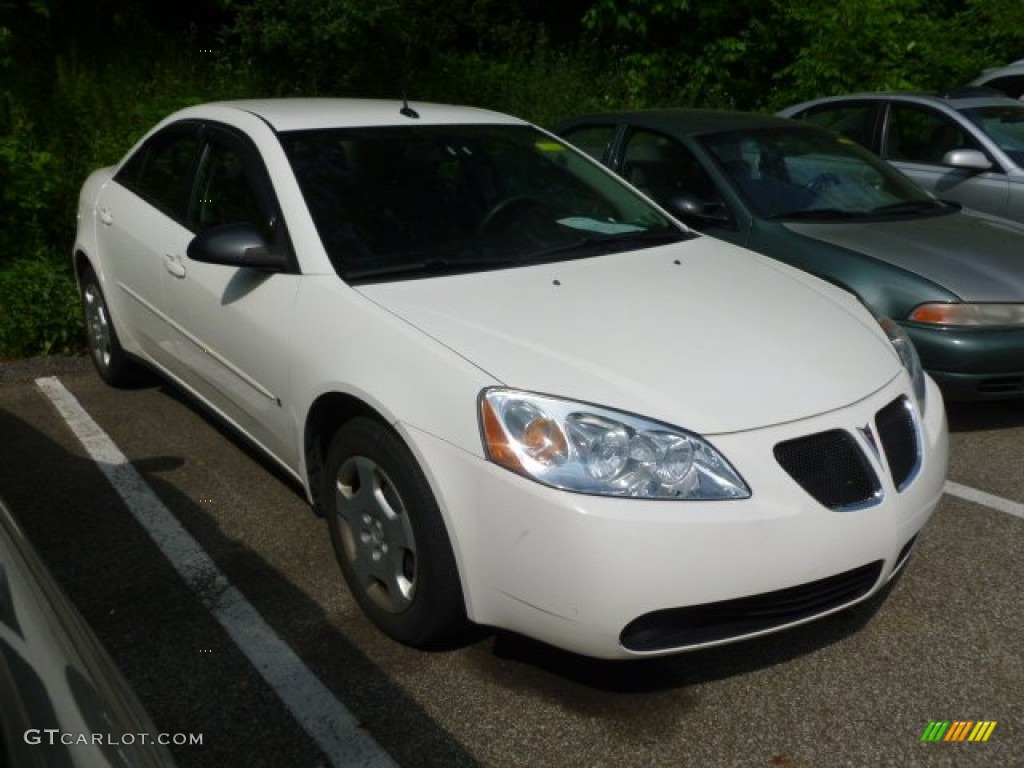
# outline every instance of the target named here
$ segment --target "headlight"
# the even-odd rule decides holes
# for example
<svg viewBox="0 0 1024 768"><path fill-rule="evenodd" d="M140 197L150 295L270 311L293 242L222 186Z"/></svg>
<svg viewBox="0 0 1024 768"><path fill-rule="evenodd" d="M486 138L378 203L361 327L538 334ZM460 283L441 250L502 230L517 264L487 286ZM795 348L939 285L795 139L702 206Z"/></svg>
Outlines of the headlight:
<svg viewBox="0 0 1024 768"><path fill-rule="evenodd" d="M1024 304L996 303L973 304L963 303L930 303L917 306L910 315L909 320L924 324L944 326L979 327L1010 327L1024 325Z"/></svg>
<svg viewBox="0 0 1024 768"><path fill-rule="evenodd" d="M520 391L496 388L483 391L480 398L481 429L485 452L490 460L514 472L555 488L592 494L660 499L712 500L749 498L750 491L738 474L717 450L696 434L627 414L591 405Z"/></svg>
<svg viewBox="0 0 1024 768"><path fill-rule="evenodd" d="M926 385L925 374L913 343L903 328L890 317L879 318L879 322L896 351L903 365L910 376L915 397L922 414L925 409L925 399Z"/></svg>

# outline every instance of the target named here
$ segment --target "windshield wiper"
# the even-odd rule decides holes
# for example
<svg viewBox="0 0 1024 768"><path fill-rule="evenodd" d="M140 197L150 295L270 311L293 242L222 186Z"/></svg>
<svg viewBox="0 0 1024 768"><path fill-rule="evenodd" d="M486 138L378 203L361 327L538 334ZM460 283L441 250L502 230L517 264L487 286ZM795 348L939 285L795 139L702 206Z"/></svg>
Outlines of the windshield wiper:
<svg viewBox="0 0 1024 768"><path fill-rule="evenodd" d="M920 213L936 214L942 212L952 212L959 209L957 207L938 200L918 200L916 201L906 201L880 206L870 210L868 215L892 215Z"/></svg>
<svg viewBox="0 0 1024 768"><path fill-rule="evenodd" d="M408 262L344 269L342 276L348 283L366 280L453 274L478 270L540 263L568 253L579 252L576 258L593 255L595 250L602 252L610 252L631 246L647 247L659 244L690 239L696 235L680 230L668 230L628 232L611 235L598 235L585 237L569 243L533 252L487 257L460 258L456 257L439 257Z"/></svg>
<svg viewBox="0 0 1024 768"><path fill-rule="evenodd" d="M820 208L816 209L809 209L789 211L772 215L767 218L772 220L818 220L852 219L864 217L866 212L855 211L833 208Z"/></svg>
<svg viewBox="0 0 1024 768"><path fill-rule="evenodd" d="M612 253L632 246L643 247L652 247L656 245L692 239L696 234L680 230L670 229L668 230L640 231L620 233L611 235L596 235L584 237L575 241L525 254L516 261L520 263L537 263L550 260L554 257L577 253L573 258L581 258L598 253Z"/></svg>
<svg viewBox="0 0 1024 768"><path fill-rule="evenodd" d="M515 259L505 256L488 258L456 258L440 257L417 261L378 265L368 267L343 270L343 278L347 281L355 281L379 278L410 276L432 276L457 273L485 268L500 267L515 263Z"/></svg>

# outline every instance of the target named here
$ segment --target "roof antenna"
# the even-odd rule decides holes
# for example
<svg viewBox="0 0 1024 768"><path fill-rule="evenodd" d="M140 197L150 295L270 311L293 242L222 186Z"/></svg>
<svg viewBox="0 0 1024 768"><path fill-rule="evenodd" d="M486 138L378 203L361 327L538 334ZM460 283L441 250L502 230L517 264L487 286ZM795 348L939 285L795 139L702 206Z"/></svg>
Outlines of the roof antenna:
<svg viewBox="0 0 1024 768"><path fill-rule="evenodd" d="M417 119L420 117L418 113L410 107L405 93L403 93L403 105L400 111L400 114L406 117Z"/></svg>

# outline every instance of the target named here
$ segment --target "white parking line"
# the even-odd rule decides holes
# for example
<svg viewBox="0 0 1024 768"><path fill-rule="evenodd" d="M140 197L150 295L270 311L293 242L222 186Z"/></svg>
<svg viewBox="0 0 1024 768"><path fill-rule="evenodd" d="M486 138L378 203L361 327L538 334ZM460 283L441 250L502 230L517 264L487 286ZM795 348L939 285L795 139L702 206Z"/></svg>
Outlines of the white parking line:
<svg viewBox="0 0 1024 768"><path fill-rule="evenodd" d="M1014 516L1024 519L1024 504L987 493L983 491L959 484L952 481L947 481L945 488L946 493L978 504L983 505Z"/></svg>
<svg viewBox="0 0 1024 768"><path fill-rule="evenodd" d="M198 596L287 707L300 725L336 768L394 768L396 764L360 725L353 715L303 663L291 648L275 633L258 612L226 578L196 540L158 498L119 449L56 377L35 379L36 385L53 403L64 420L90 456L120 495L131 512L189 586Z"/></svg>

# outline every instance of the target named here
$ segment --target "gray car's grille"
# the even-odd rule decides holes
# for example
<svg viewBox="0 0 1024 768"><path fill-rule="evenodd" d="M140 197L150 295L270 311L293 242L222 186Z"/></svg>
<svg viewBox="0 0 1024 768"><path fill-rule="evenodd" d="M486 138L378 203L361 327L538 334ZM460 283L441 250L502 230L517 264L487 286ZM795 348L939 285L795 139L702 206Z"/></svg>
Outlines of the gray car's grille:
<svg viewBox="0 0 1024 768"><path fill-rule="evenodd" d="M831 509L851 508L865 504L877 497L881 490L877 477L853 436L844 430L836 429L779 443L774 450L777 461L798 484L822 505Z"/></svg>
<svg viewBox="0 0 1024 768"><path fill-rule="evenodd" d="M848 510L870 505L881 498L881 486L877 475L860 445L851 433L839 428L782 442L775 446L774 453L779 464L804 490L825 507L835 510ZM896 488L901 491L911 483L919 471L921 457L917 426L909 401L903 395L877 411L874 424ZM865 427L865 437L874 445L875 439Z"/></svg>

